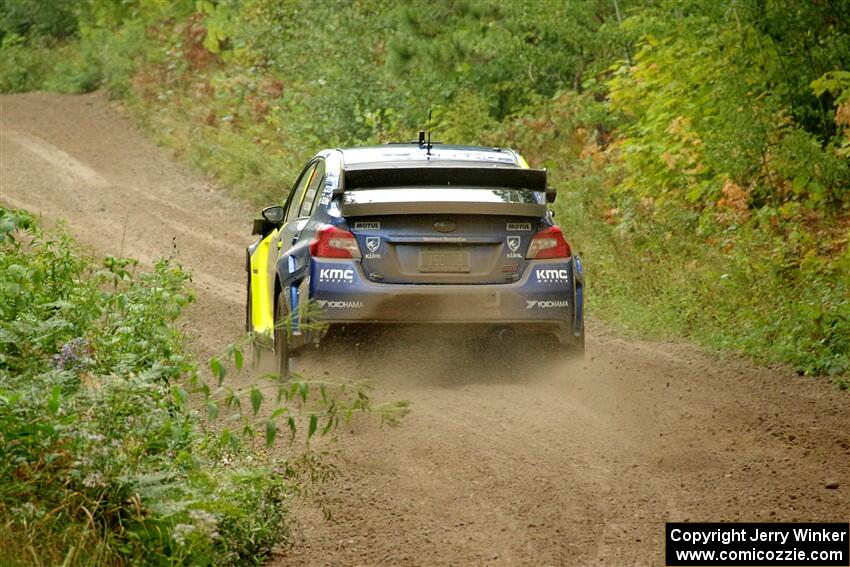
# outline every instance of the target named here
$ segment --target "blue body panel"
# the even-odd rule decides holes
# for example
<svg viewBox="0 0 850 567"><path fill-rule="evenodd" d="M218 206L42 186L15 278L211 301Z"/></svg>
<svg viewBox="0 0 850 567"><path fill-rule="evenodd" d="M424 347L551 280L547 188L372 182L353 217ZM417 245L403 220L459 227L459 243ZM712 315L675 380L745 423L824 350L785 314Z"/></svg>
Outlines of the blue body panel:
<svg viewBox="0 0 850 567"><path fill-rule="evenodd" d="M574 330L576 317L581 313L581 295L573 291L582 287L574 276L575 262L570 260L531 261L520 279L514 283L482 285L410 284L386 284L369 281L355 260L312 259L310 266L309 294L324 311L326 321L333 323L352 322L456 322L506 324L543 323L559 327L561 332Z"/></svg>

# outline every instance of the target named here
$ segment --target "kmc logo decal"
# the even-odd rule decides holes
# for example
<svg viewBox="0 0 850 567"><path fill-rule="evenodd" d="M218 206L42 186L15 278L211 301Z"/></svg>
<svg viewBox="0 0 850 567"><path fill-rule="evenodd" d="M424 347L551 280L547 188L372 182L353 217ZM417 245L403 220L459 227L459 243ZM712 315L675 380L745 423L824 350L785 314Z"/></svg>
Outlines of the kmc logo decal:
<svg viewBox="0 0 850 567"><path fill-rule="evenodd" d="M535 274L537 281L542 283L561 282L567 282L569 278L569 273L567 269L537 268Z"/></svg>
<svg viewBox="0 0 850 567"><path fill-rule="evenodd" d="M328 268L321 268L319 271L319 281L322 282L348 283L352 283L354 278L354 269Z"/></svg>

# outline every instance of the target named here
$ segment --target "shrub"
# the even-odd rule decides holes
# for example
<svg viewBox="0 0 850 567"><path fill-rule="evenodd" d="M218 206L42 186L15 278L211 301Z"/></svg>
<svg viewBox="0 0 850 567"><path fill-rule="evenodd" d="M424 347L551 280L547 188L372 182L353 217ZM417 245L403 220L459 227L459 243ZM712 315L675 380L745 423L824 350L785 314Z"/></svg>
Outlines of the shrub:
<svg viewBox="0 0 850 567"><path fill-rule="evenodd" d="M40 89L52 66L51 62L53 55L46 47L27 45L23 36L12 34L0 38L0 92L22 92Z"/></svg>
<svg viewBox="0 0 850 567"><path fill-rule="evenodd" d="M3 438L0 458L0 555L9 560L55 564L108 564L138 561L148 564L222 564L256 562L287 534L285 499L292 473L261 466L244 470L236 447L233 465L222 464L215 440L201 430L197 415L187 403L179 381L194 372L194 363L182 351L182 335L172 325L192 296L184 288L189 275L168 260L159 260L151 272L139 272L134 260L107 258L100 267L77 253L67 235L44 233L29 214L0 208L0 431Z"/></svg>

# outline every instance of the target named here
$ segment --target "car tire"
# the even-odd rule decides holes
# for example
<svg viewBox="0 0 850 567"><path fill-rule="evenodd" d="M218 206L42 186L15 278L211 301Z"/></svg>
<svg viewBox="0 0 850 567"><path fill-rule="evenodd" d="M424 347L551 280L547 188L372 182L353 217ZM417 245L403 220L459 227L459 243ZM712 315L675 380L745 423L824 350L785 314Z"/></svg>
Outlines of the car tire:
<svg viewBox="0 0 850 567"><path fill-rule="evenodd" d="M274 349L276 369L282 380L288 379L290 375L290 362L291 356L289 339L285 322L288 315L285 296L282 291L278 296L275 308Z"/></svg>

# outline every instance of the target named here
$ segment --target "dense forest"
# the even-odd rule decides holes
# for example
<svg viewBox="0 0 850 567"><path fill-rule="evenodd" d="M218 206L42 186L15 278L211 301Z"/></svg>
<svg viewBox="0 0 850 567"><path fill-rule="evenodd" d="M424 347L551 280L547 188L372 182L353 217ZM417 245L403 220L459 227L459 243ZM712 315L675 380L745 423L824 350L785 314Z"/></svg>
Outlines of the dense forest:
<svg viewBox="0 0 850 567"><path fill-rule="evenodd" d="M850 2L844 0L633 1L627 0L496 2L459 0L436 2L316 2L236 0L181 2L91 0L79 3L7 0L0 9L2 91L44 89L75 93L101 88L130 107L154 137L251 201L263 204L281 199L301 162L321 147L411 139L431 119L436 141L513 146L534 165L548 167L560 192L556 211L587 263L592 279L591 312L617 324L664 337L687 337L712 347L744 351L764 360L788 361L807 374L843 375L850 366L850 302L848 298L848 231L850 227Z"/></svg>

